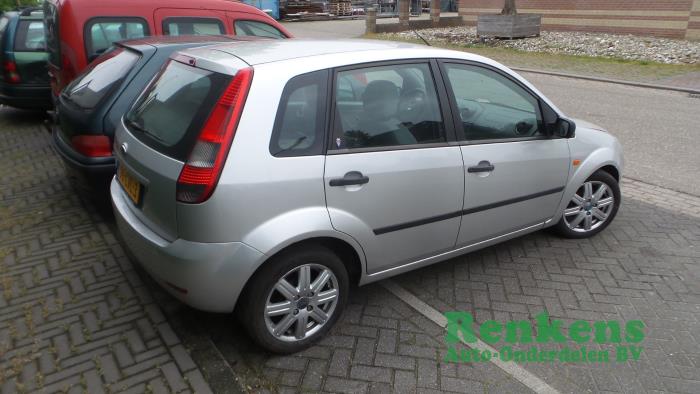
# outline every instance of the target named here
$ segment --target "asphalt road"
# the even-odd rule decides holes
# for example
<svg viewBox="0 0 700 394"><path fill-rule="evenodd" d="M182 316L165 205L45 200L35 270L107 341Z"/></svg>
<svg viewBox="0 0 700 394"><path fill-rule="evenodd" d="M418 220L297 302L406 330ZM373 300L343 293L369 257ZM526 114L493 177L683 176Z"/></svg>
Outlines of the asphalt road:
<svg viewBox="0 0 700 394"><path fill-rule="evenodd" d="M668 91L575 79L523 73L524 77L535 85L568 115L589 121L604 127L620 139L624 149L626 163L624 175L638 180L695 195L700 195L700 98L695 98L686 93Z"/></svg>

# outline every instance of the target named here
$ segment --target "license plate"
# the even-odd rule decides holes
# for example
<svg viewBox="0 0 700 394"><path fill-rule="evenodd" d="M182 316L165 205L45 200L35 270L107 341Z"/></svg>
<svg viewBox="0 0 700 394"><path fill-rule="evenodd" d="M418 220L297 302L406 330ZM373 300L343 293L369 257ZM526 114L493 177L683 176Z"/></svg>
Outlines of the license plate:
<svg viewBox="0 0 700 394"><path fill-rule="evenodd" d="M141 184L136 180L134 176L129 173L123 166L118 166L118 179L124 190L134 203L138 205L140 201L141 193Z"/></svg>

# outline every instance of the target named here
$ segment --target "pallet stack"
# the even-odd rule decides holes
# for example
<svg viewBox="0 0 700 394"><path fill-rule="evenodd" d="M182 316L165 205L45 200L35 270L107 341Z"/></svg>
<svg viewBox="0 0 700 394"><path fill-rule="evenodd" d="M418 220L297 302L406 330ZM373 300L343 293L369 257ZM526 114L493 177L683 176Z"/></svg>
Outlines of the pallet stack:
<svg viewBox="0 0 700 394"><path fill-rule="evenodd" d="M281 9L281 18L285 19L289 18L310 17L323 14L327 12L324 1L288 0Z"/></svg>
<svg viewBox="0 0 700 394"><path fill-rule="evenodd" d="M328 12L337 16L353 16L353 9L352 4L350 0L330 0L328 4Z"/></svg>

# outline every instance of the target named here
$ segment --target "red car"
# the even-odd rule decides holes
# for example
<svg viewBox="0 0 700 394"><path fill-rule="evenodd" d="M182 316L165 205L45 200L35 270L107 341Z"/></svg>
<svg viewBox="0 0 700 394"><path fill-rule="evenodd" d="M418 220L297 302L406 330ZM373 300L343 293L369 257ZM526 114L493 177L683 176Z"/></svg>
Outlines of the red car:
<svg viewBox="0 0 700 394"><path fill-rule="evenodd" d="M261 36L275 38L288 38L292 35L275 20L255 7L234 1L222 0L67 0L45 0L44 13L52 91L55 96L95 58L105 51L113 42L153 35L216 35Z"/></svg>

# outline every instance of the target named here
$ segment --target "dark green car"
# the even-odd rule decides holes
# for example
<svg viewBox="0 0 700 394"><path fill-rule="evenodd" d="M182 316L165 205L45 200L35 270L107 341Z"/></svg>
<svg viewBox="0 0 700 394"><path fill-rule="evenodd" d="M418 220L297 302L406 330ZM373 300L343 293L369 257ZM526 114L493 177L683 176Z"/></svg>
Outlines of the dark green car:
<svg viewBox="0 0 700 394"><path fill-rule="evenodd" d="M27 8L22 10L5 12L0 15L0 63L2 68L0 72L0 104L21 108L38 109L49 109L52 105L50 91L50 83L47 66L48 54L46 50L44 30L43 14L40 9Z"/></svg>

